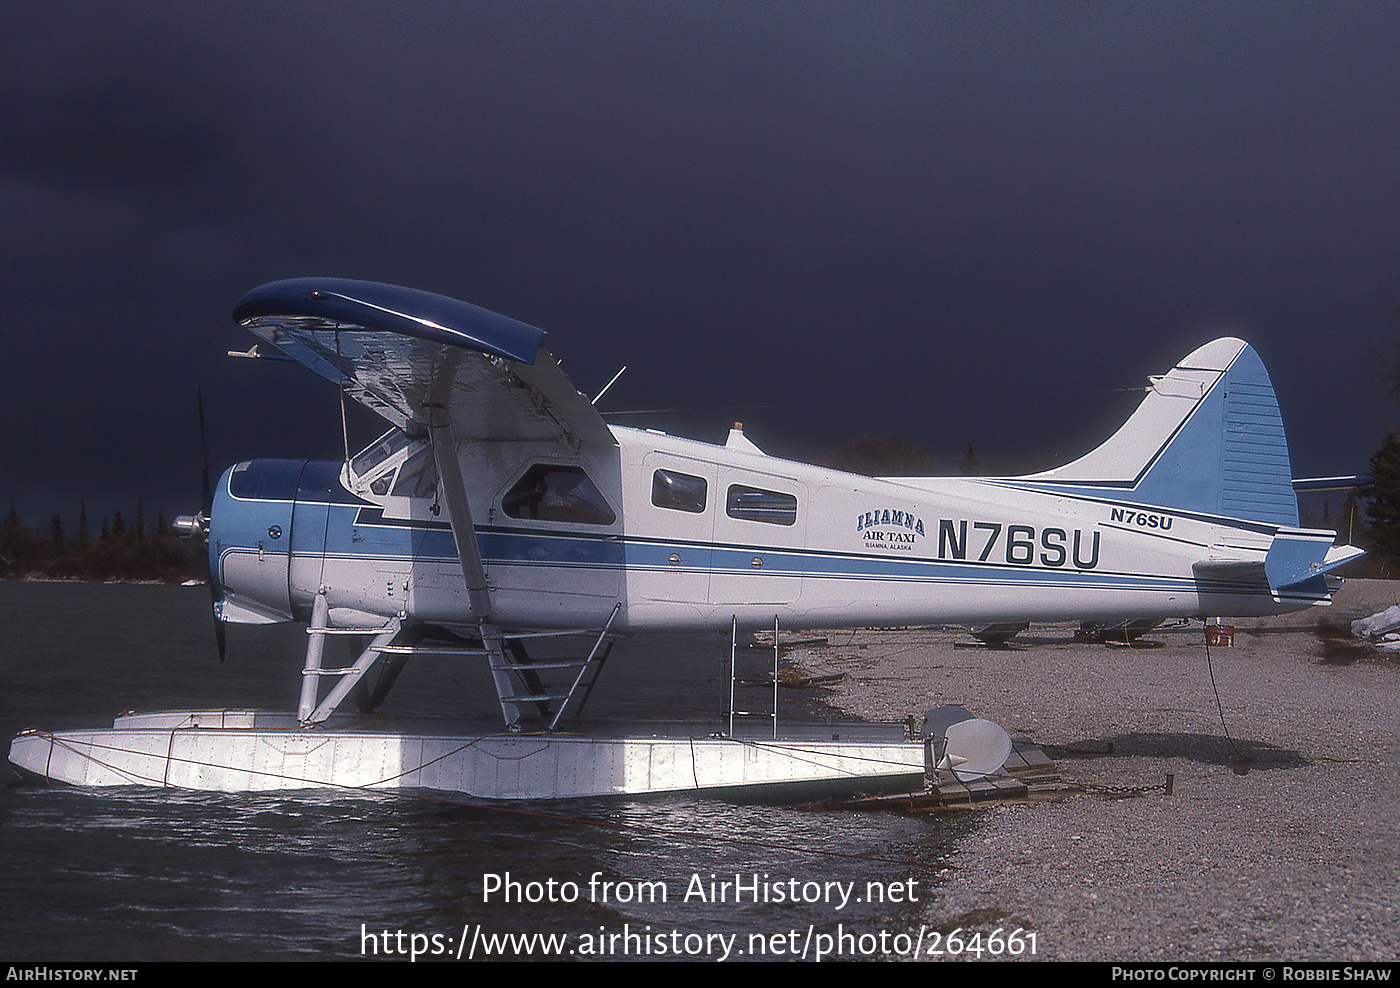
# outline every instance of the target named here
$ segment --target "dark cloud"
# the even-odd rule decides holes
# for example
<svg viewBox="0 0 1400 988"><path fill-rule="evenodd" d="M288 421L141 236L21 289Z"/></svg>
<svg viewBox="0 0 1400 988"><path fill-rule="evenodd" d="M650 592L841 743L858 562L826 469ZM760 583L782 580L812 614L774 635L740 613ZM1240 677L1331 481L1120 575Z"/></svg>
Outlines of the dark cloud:
<svg viewBox="0 0 1400 988"><path fill-rule="evenodd" d="M1299 473L1360 469L1392 413L1368 372L1370 349L1396 331L1396 155L1399 16L1390 5L539 3L11 5L0 16L0 323L8 343L0 412L13 427L0 442L8 486L45 518L60 497L180 506L194 456L193 387L204 384L217 458L337 451L335 394L305 372L225 360L223 350L248 344L227 314L242 291L271 278L320 273L398 282L465 298L543 326L580 388L595 390L624 362L632 368L609 396L614 406L712 408L687 426L720 436L735 404L773 406L744 413L754 438L778 451L806 452L863 432L901 431L954 466L971 439L985 459L1034 461L1083 452L1124 413L1124 393L1215 334L1254 341L1276 379Z"/></svg>

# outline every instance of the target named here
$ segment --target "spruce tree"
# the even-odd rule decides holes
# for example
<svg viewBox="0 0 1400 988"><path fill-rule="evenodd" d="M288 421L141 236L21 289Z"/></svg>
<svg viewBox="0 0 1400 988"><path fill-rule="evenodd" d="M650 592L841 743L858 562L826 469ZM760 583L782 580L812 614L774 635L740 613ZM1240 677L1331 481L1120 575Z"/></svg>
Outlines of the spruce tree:
<svg viewBox="0 0 1400 988"><path fill-rule="evenodd" d="M8 563L10 557L20 555L23 527L18 515L13 494L11 494L9 502L9 510L0 529L0 561Z"/></svg>
<svg viewBox="0 0 1400 988"><path fill-rule="evenodd" d="M1400 562L1400 439L1394 431L1387 433L1380 448L1370 458L1371 483L1362 493L1369 500L1364 513L1370 524L1369 539L1372 551L1384 559Z"/></svg>
<svg viewBox="0 0 1400 988"><path fill-rule="evenodd" d="M960 471L963 476L977 476L980 471L980 464L975 454L973 444L969 441L966 455L960 466Z"/></svg>
<svg viewBox="0 0 1400 988"><path fill-rule="evenodd" d="M872 476L928 476L934 472L934 461L928 449L921 445L915 446L898 433L892 433L887 437L865 434L841 443L820 460L826 465L840 470Z"/></svg>
<svg viewBox="0 0 1400 988"><path fill-rule="evenodd" d="M80 512L78 517L77 540L78 549L86 549L90 543L90 531L85 502L80 502Z"/></svg>
<svg viewBox="0 0 1400 988"><path fill-rule="evenodd" d="M50 531L51 533L50 540L53 551L58 554L62 554L66 547L66 542L61 517L60 515L56 514L51 519Z"/></svg>

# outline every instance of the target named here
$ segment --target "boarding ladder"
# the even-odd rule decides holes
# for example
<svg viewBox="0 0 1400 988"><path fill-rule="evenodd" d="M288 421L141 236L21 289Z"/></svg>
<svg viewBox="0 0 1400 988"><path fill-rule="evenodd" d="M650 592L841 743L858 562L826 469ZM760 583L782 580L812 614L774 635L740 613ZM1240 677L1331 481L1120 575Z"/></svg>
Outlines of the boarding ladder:
<svg viewBox="0 0 1400 988"><path fill-rule="evenodd" d="M500 631L483 622L481 626L483 647L488 657L503 716L509 729L518 730L524 707L534 705L540 717L551 717L547 730L554 731L574 703L573 717L580 716L616 640L610 630L622 605L618 602L601 628L579 628L547 631L517 632ZM584 637L593 637L592 646L585 657L567 657L541 662L531 658L526 649L526 640ZM540 672L573 671L573 677L552 686L546 686Z"/></svg>
<svg viewBox="0 0 1400 988"><path fill-rule="evenodd" d="M549 718L548 730L555 731L567 712L580 716L617 638L610 632L621 605L617 603L602 628L579 628L537 632L508 632L481 621L479 640L466 639L440 628L434 637L427 637L422 626L405 626L398 617L375 629L330 628L324 593L314 600L298 715L304 727L324 722L353 691L357 691L360 712L370 712L381 704L409 658L425 656L448 657L486 657L507 729L519 730L522 716ZM537 661L529 657L526 640L587 636L593 642L586 656ZM371 640L351 666L324 669L322 659L326 637L333 635L371 635ZM340 681L318 705L319 680L323 677L340 677ZM364 677L383 658L376 681L371 687ZM562 671L566 676L550 676Z"/></svg>
<svg viewBox="0 0 1400 988"><path fill-rule="evenodd" d="M738 669L737 632L737 615L732 619L731 636L731 671L729 723L728 733L731 738L735 736L735 718L746 717L763 717L771 720L772 736L775 740L778 735L779 634L779 621L775 614L773 626L773 642L771 710L745 710L736 708L736 692L739 685L752 686L748 682L740 679Z"/></svg>

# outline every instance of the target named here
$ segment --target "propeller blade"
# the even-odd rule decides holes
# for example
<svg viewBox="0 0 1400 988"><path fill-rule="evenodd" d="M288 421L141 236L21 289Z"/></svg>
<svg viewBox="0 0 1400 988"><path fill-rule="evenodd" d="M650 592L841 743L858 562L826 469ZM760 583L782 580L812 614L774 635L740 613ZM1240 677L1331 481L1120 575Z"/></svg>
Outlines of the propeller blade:
<svg viewBox="0 0 1400 988"><path fill-rule="evenodd" d="M202 511L207 520L212 518L213 494L208 461L206 427L202 394L202 388L197 388L197 398L199 421L202 468ZM217 607L220 600L220 595L207 544L204 555L207 585L209 589L211 604L210 612L213 619L216 645L220 664L226 660L226 630L223 622L217 617Z"/></svg>
<svg viewBox="0 0 1400 988"><path fill-rule="evenodd" d="M204 406L202 396L202 388L197 388L197 399L199 420L202 466L202 497L201 508L207 517L211 511L213 497L208 462Z"/></svg>

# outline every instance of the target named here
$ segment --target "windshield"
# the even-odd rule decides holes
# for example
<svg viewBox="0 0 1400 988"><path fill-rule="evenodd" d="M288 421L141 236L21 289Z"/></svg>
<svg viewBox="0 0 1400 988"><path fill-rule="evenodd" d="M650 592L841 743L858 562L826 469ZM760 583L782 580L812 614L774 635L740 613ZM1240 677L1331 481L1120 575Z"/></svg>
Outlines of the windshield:
<svg viewBox="0 0 1400 988"><path fill-rule="evenodd" d="M356 477L364 477L373 472L375 467L408 445L412 440L408 435L397 429L392 429L354 456L350 462L350 473Z"/></svg>

